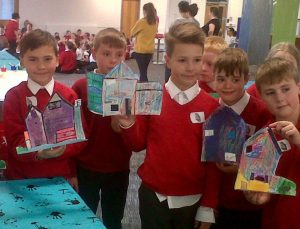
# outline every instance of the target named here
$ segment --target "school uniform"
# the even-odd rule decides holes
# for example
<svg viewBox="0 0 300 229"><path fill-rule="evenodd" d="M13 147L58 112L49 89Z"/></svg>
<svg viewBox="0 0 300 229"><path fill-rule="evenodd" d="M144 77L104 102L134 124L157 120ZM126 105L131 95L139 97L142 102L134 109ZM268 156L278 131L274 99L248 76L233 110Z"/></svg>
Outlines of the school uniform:
<svg viewBox="0 0 300 229"><path fill-rule="evenodd" d="M40 160L37 159L37 152L20 155L17 154L16 149L17 146L25 146L24 131L27 131L25 120L29 111L29 108L26 100L36 101L39 110L43 111L48 103L52 94L56 92L60 94L64 99L73 104L77 96L73 90L57 82L55 82L53 78L44 88L30 79L28 79L28 82L21 82L18 86L14 87L7 92L4 102L4 126L6 139L8 144L7 175L8 179L19 179L62 176L68 178L76 176L75 167L73 163L71 162L70 157L75 155L84 145L84 143L79 143L71 145L67 145L64 154L56 158Z"/></svg>
<svg viewBox="0 0 300 229"><path fill-rule="evenodd" d="M136 117L136 122L130 127L122 130L123 137L133 151L139 151L146 148L146 156L144 162L138 170L138 174L142 180L142 184L139 190L140 209L140 213L142 224L142 228L172 228L176 227L185 228L192 228L195 219L206 222L214 222L213 208L215 208L217 204L218 187L220 174L214 163L207 163L201 162L202 140L203 121L217 108L218 103L199 87L198 83L189 89L183 92L179 90L170 78L163 90L163 100L161 114L158 116Z"/></svg>
<svg viewBox="0 0 300 229"><path fill-rule="evenodd" d="M74 51L68 50L66 50L60 54L59 59L59 72L65 73L70 74L68 73L72 73L76 70L77 66L76 57L76 53Z"/></svg>
<svg viewBox="0 0 300 229"><path fill-rule="evenodd" d="M242 191L240 190L234 190L234 186L237 173L221 173L221 180L219 202L220 200L218 215L215 226L214 224L212 229L226 228L237 229L241 228L246 229L256 229L260 228L261 220L261 206L254 205L247 201ZM233 109L236 113L242 117L247 126L247 138L266 125L269 120L271 115L266 109L263 103L259 100L251 96L246 91L242 98L235 104L229 107ZM224 102L220 99L220 104L227 106Z"/></svg>
<svg viewBox="0 0 300 229"><path fill-rule="evenodd" d="M209 87L207 83L203 81L199 81L199 85L201 89L202 89L208 93L216 93L216 91L210 87Z"/></svg>
<svg viewBox="0 0 300 229"><path fill-rule="evenodd" d="M288 228L299 229L300 227L299 219L300 205L300 193L299 189L300 185L300 149L295 146L296 145L291 144L291 149L287 151L283 152L278 164L275 174L278 176L281 176L295 182L297 186L296 191L296 196L291 196L271 194L271 198L269 202L264 205L263 220L262 229L284 229ZM297 129L300 130L300 122L297 123ZM281 140L283 138L276 136L277 140ZM270 123L275 122L273 119Z"/></svg>
<svg viewBox="0 0 300 229"><path fill-rule="evenodd" d="M112 130L111 123L111 116L103 117L90 111L87 106L88 100L87 83L87 79L83 78L75 82L75 83L72 87L74 90L82 100L83 113L86 121L89 134L89 139L86 146L76 158L78 171L79 187L79 194L90 208L95 212L96 212L99 200L100 201L99 190L100 188L102 213L103 222L107 228L121 228L121 221L123 217L129 179L129 163L132 152L126 147L120 134Z"/></svg>

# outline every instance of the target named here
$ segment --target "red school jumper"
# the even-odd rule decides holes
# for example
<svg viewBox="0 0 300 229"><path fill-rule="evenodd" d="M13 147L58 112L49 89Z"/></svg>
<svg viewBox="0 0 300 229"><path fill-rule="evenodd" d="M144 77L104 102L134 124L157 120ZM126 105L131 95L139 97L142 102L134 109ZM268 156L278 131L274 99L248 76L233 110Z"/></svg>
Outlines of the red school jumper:
<svg viewBox="0 0 300 229"><path fill-rule="evenodd" d="M261 209L261 206L254 205L247 201L243 193L243 191L239 190L234 190L234 186L236 178L237 173L223 173L222 171L221 178L221 188L219 200L220 202L220 206L228 209L235 210L250 210ZM265 107L265 105L259 100L251 96L250 95L250 99L247 105L244 109L240 115L246 123L255 127L255 132L262 128L267 124L270 119L271 114L269 112Z"/></svg>
<svg viewBox="0 0 300 229"><path fill-rule="evenodd" d="M137 116L136 123L130 128L122 130L123 136L126 141L134 151L139 151L146 148L146 156L144 162L139 168L138 173L144 184L155 192L169 196L182 196L198 194L203 195L200 201L201 206L215 208L217 204L217 199L219 187L219 179L220 173L214 163L207 163L201 162L202 140L203 123L191 123L191 115L195 112L203 112L206 119L218 106L218 102L203 90L191 101L186 104L181 105L171 98L165 87L163 93L163 101L161 114L157 116L151 116L145 117Z"/></svg>
<svg viewBox="0 0 300 229"><path fill-rule="evenodd" d="M291 180L295 182L297 186L296 191L296 196L277 195L275 194L271 195L271 201L265 205L263 216L263 229L284 229L288 228L299 229L300 227L300 221L299 217L300 207L300 149L295 146L291 144L291 149L283 153L279 161L278 166L276 171L276 175L284 177ZM300 130L300 122L298 120L297 129Z"/></svg>
<svg viewBox="0 0 300 229"><path fill-rule="evenodd" d="M102 117L101 115L93 113L88 109L87 104L87 79L83 78L75 82L72 88L82 100L82 107L86 122L88 127L89 135L89 139L87 144L80 155L77 156L77 161L80 166L88 170L104 173L127 171L129 170L129 162L131 155L131 151L126 147L120 134L113 131L111 125L111 117Z"/></svg>
<svg viewBox="0 0 300 229"><path fill-rule="evenodd" d="M66 50L61 53L59 57L59 66L61 71L64 72L70 72L74 70L76 70L77 66L76 58L76 54L75 52L70 50Z"/></svg>
<svg viewBox="0 0 300 229"><path fill-rule="evenodd" d="M26 97L34 96L27 86L27 82L25 81L14 87L7 92L4 102L4 127L8 145L8 167L7 172L8 179L16 179L37 178L61 176L68 178L75 176L74 166L68 158L79 152L80 149L85 143L80 143L69 145L68 144L63 155L59 157L50 159L38 160L36 158L36 152L20 155L17 154L16 149L17 146L25 146L24 133L27 130L25 120L29 110L26 104ZM53 93L57 92L66 100L73 104L77 96L73 90L55 81ZM40 90L36 95L38 108L43 111L51 96L44 90Z"/></svg>

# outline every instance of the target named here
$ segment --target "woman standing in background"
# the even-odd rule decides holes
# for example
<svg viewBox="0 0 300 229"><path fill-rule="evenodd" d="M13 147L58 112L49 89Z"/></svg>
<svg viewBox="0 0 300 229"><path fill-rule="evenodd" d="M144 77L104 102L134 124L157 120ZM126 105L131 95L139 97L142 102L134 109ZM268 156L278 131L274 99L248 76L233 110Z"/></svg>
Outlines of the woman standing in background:
<svg viewBox="0 0 300 229"><path fill-rule="evenodd" d="M218 36L219 34L220 28L221 26L219 16L219 11L217 7L211 7L209 17L210 15L210 19L202 28L203 30L207 36Z"/></svg>
<svg viewBox="0 0 300 229"><path fill-rule="evenodd" d="M143 11L144 17L137 21L131 31L131 37L135 37L134 50L134 57L136 60L140 73L140 81L148 81L147 74L147 70L153 54L155 47L155 36L157 32L157 16L155 6L151 3L146 3L143 7Z"/></svg>

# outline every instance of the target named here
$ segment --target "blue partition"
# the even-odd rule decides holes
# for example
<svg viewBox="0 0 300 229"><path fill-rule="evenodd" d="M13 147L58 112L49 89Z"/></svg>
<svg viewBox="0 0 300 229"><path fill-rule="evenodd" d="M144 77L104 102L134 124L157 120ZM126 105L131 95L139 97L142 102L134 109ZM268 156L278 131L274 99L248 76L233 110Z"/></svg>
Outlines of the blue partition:
<svg viewBox="0 0 300 229"><path fill-rule="evenodd" d="M249 57L249 61L251 65L258 65L262 63L270 47L271 30L272 22L272 16L273 0L263 0L265 1L257 0L244 0L243 5L239 36L239 47L246 51Z"/></svg>

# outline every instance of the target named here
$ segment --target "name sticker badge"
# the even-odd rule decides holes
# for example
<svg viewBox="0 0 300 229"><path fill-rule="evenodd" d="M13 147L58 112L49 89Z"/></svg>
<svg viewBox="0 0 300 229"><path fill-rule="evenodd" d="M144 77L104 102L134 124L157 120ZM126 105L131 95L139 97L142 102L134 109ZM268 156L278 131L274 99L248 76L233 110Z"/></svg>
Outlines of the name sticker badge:
<svg viewBox="0 0 300 229"><path fill-rule="evenodd" d="M190 118L192 123L201 123L205 122L205 116L204 112L194 112L190 113Z"/></svg>
<svg viewBox="0 0 300 229"><path fill-rule="evenodd" d="M276 142L278 143L278 144L282 152L283 152L287 151L291 149L291 146L289 142L285 139L281 140Z"/></svg>
<svg viewBox="0 0 300 229"><path fill-rule="evenodd" d="M236 162L236 154L228 152L225 152L225 161L234 162Z"/></svg>

